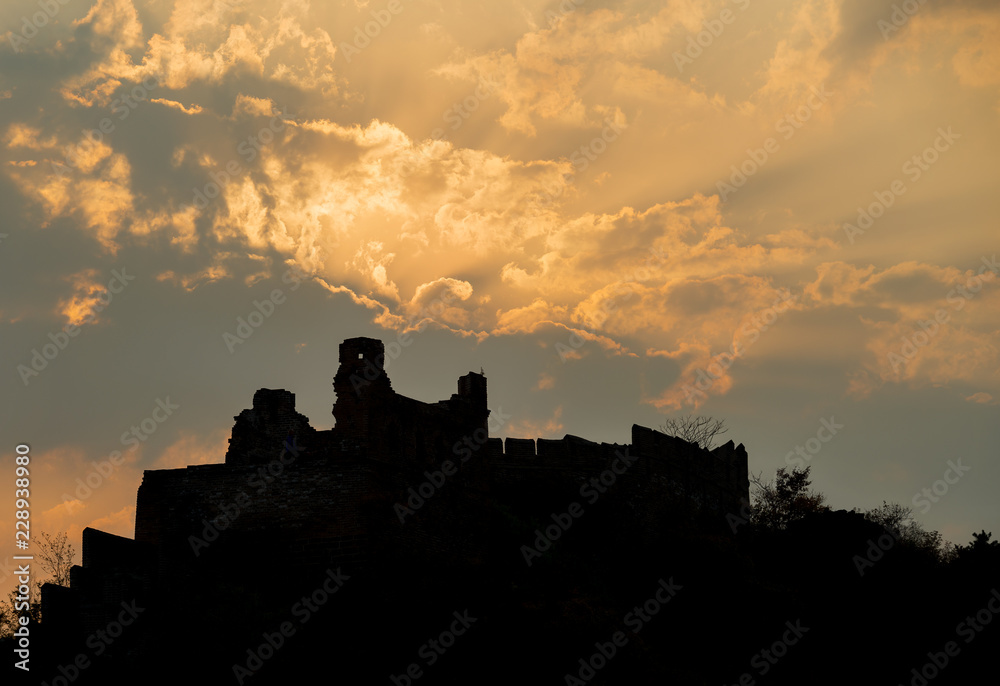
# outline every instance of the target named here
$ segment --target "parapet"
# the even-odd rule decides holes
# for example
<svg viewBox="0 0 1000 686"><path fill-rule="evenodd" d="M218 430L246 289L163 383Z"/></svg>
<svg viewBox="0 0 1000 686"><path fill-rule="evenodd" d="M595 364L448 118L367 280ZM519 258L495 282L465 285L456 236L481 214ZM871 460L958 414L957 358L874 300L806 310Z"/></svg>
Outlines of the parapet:
<svg viewBox="0 0 1000 686"><path fill-rule="evenodd" d="M709 451L680 438L638 425L632 425L632 444L598 443L568 434L561 439L530 439L508 438L502 443L497 439L489 439L487 453L494 467L494 475L503 483L510 484L533 478L541 470L552 477L562 473L570 481L584 481L611 469L637 493L657 489L685 495L714 511L733 511L749 493L747 454L743 445L734 446L732 441ZM628 466L622 470L624 457Z"/></svg>
<svg viewBox="0 0 1000 686"><path fill-rule="evenodd" d="M505 458L512 461L521 461L532 462L536 459L535 439L521 439L508 437L505 441L504 452Z"/></svg>

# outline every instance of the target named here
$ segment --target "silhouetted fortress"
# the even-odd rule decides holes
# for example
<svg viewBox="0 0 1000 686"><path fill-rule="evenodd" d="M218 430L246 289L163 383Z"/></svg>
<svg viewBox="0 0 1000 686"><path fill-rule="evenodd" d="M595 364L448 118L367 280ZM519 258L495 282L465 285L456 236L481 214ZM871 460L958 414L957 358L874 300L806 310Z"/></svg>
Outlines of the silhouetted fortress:
<svg viewBox="0 0 1000 686"><path fill-rule="evenodd" d="M203 602L217 584L235 594L267 583L291 568L303 579L322 578L324 569L340 567L353 573L392 561L474 559L484 548L475 517L491 504L528 493L550 498L545 511L562 512L574 499L589 507L580 489L593 479L615 480L608 490L654 532L670 503L683 501L714 518L737 512L748 495L748 466L745 448L730 442L711 451L650 429L632 425L630 444L597 443L569 435L560 440L491 438L485 375L471 372L459 378L456 395L430 404L396 394L383 368L384 348L381 340L354 337L340 344L340 366L334 378L336 426L319 432L296 410L294 393L260 388L254 395L252 407L236 415L225 463L146 471L138 491L134 540L87 528L82 535L82 565L72 568L70 589L46 585L43 595L43 618L69 622L80 636L90 634L120 613L122 600L169 604L195 591Z"/></svg>

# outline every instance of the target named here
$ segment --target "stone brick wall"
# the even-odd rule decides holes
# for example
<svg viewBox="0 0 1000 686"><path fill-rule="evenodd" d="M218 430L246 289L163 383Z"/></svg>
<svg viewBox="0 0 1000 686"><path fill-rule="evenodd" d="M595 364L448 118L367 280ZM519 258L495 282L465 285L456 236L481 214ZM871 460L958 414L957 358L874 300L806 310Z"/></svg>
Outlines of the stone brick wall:
<svg viewBox="0 0 1000 686"><path fill-rule="evenodd" d="M609 469L622 454L637 458L624 474L616 474L616 481L622 481L616 488L644 496L655 490L688 496L706 509L722 514L739 512L742 499L748 498L749 488L747 454L742 444L735 446L732 441L711 451L704 450L683 440L637 425L632 426L632 444L595 443L575 436L567 436L560 440L542 439L537 440L508 438L503 443L498 439L491 439L487 444L492 484L508 486L537 478L540 470L563 479L569 484L579 485Z"/></svg>
<svg viewBox="0 0 1000 686"><path fill-rule="evenodd" d="M136 541L152 544L159 550L157 581L168 584L170 579L199 573L204 565L224 564L235 543L252 541L254 550L270 557L281 557L293 565L321 567L328 564L362 565L368 561L368 527L360 506L371 491L369 463L361 459L305 459L306 452L297 458L286 453L283 460L277 456L267 463L255 465L202 465L174 470L146 471L138 493L136 515Z"/></svg>

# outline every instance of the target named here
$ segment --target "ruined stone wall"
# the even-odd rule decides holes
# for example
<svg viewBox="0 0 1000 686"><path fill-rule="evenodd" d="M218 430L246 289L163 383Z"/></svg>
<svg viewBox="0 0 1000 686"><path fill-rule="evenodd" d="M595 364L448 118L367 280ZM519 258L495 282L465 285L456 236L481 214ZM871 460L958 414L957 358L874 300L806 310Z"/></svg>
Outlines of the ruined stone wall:
<svg viewBox="0 0 1000 686"><path fill-rule="evenodd" d="M64 607L71 606L76 614L80 630L87 635L105 627L122 609L121 602L144 601L150 594L153 584L151 573L154 567L155 551L152 547L127 538L111 534L87 527L82 533L82 565L71 567L71 590L54 587L46 590L57 617ZM52 597L57 595L69 596L64 598Z"/></svg>
<svg viewBox="0 0 1000 686"><path fill-rule="evenodd" d="M263 590L293 571L296 578L321 577L327 568L342 567L348 572L375 564L405 571L415 564L450 567L479 564L488 554L481 526L496 517L507 497L537 508L568 506L581 486L617 467L608 501L627 505L644 535L655 536L663 522L677 521L670 502L693 502L712 514L738 511L749 490L746 450L730 442L710 452L648 428L632 426L631 444L597 443L571 435L560 439L489 438L486 378L472 372L459 378L455 395L430 404L396 394L385 373L382 342L360 337L340 344L340 366L334 379L336 427L316 432L295 408L295 395L281 389L259 389L250 408L236 416L225 464L194 465L181 469L146 471L138 492L134 541L88 528L83 537L83 566L72 568L71 593L49 590L50 613L75 613L85 635L106 624L123 600L152 596L155 605L184 613L184 602L242 608L240 589ZM458 470L449 476L441 473L448 462Z"/></svg>
<svg viewBox="0 0 1000 686"><path fill-rule="evenodd" d="M225 460L227 464L254 464L265 463L278 454L287 442L308 449L314 442L316 431L310 426L308 418L295 411L295 394L281 389L258 389L254 395L252 408L244 410L234 418L236 422L233 428Z"/></svg>
<svg viewBox="0 0 1000 686"><path fill-rule="evenodd" d="M313 457L307 460L287 454L262 465L201 465L173 470L146 471L138 493L136 513L136 541L152 544L158 549L157 576L161 582L199 574L206 566L237 567L243 563L260 566L260 556L307 568L341 564L355 567L366 564L370 557L369 534L362 507L371 490L369 461L344 455L337 462Z"/></svg>
<svg viewBox="0 0 1000 686"><path fill-rule="evenodd" d="M739 512L741 500L747 498L749 490L747 456L744 446L734 446L732 441L709 452L680 439L637 425L632 426L632 444L596 443L570 435L560 440L542 439L489 439L486 447L489 457L491 482L498 486L507 487L542 477L561 479L569 484L581 485L614 466L625 473L615 475L615 488L624 494L649 495L652 490L689 497L705 509L722 513ZM620 456L635 458L624 471Z"/></svg>
<svg viewBox="0 0 1000 686"><path fill-rule="evenodd" d="M481 429L487 431L488 410L485 376L469 373L458 380L457 392L448 399L428 404L396 393L384 369L384 346L380 340L367 338L352 338L340 344L340 363L333 382L337 398L333 408L336 424L334 428L334 443L366 449L369 456L376 459L430 466L451 450L454 442Z"/></svg>
<svg viewBox="0 0 1000 686"><path fill-rule="evenodd" d="M391 549L401 554L450 551L466 537L470 519L492 495L530 484L537 492L572 492L615 467L614 492L653 526L662 515L662 500L681 495L711 513L736 512L748 494L747 451L731 442L710 452L680 439L634 424L630 444L597 443L571 435L560 439L488 439L486 378L473 372L459 378L457 392L447 400L427 404L395 393L385 372L382 342L358 337L340 345L340 365L335 377L337 426L332 430L317 433L294 407L294 393L262 388L254 396L253 407L237 416L225 465L201 465L179 470L147 471L138 496L135 540L158 548L157 576L162 579L193 574L195 559L233 563L264 543L273 554L300 565L363 564ZM460 468L457 474L442 479L440 470L449 462ZM414 512L400 518L398 505ZM434 497L412 496L422 488Z"/></svg>

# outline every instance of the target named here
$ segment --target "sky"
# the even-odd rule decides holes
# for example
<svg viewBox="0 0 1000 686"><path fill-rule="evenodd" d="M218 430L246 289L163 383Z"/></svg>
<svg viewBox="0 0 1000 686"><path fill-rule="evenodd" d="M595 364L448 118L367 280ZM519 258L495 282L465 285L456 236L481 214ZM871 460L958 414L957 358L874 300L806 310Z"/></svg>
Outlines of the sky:
<svg viewBox="0 0 1000 686"><path fill-rule="evenodd" d="M12 480L17 445L30 448L31 532L68 532L79 559L81 530L88 526L131 537L142 471L223 461L233 420L260 387L289 389L315 428L331 428L338 344L357 335L383 339L394 390L425 402L446 399L466 372L484 370L499 435L629 442L632 423L654 428L690 413L724 419L728 438L747 447L751 472L771 479L779 467L810 466L813 485L834 509L871 508L889 500L912 508L915 521L960 545L981 529L999 533L1000 279L996 159L1000 158L1000 5L986 0L825 0L537 1L529 0L283 0L10 0L0 8L0 323L2 467ZM0 591L10 587L14 499L5 495L0 516Z"/></svg>

